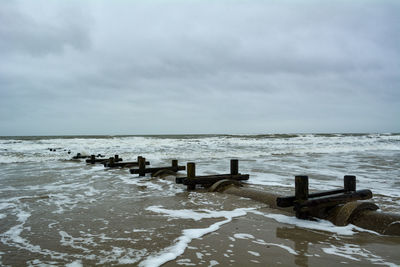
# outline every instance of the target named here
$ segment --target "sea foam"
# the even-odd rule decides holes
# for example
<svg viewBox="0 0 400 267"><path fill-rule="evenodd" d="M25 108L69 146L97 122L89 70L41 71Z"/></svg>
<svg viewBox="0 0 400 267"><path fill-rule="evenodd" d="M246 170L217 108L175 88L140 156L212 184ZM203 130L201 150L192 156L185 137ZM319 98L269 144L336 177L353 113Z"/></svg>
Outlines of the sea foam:
<svg viewBox="0 0 400 267"><path fill-rule="evenodd" d="M147 257L144 261L140 262L140 266L159 266L178 257L179 255L183 254L186 248L191 241L219 229L222 225L230 222L232 218L246 215L248 211L252 210L254 209L237 209L230 211L219 211L203 210L199 211L187 210L171 210L162 208L159 206L152 206L147 208L147 210L163 214L166 216L174 218L199 220L207 218L225 218L225 220L215 223L206 228L186 229L182 231L182 236L180 236L175 244L154 255Z"/></svg>

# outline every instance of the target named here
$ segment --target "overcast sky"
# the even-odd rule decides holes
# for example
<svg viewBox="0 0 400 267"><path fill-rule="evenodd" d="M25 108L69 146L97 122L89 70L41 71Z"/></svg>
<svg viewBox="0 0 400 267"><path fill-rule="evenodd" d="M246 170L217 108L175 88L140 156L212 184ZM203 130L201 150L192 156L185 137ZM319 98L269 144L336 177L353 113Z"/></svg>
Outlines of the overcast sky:
<svg viewBox="0 0 400 267"><path fill-rule="evenodd" d="M400 1L275 1L269 0L137 1L20 1L9 0L0 2L0 135L136 134L219 133L287 133L310 132L400 132Z"/></svg>

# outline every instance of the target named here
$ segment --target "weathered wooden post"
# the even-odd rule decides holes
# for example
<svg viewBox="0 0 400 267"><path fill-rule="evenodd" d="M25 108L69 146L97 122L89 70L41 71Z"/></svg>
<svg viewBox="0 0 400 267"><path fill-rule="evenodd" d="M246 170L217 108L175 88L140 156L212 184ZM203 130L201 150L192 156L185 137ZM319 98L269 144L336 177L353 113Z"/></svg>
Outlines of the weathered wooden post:
<svg viewBox="0 0 400 267"><path fill-rule="evenodd" d="M172 159L172 165L173 171L177 172L178 170L178 160L174 159L173 161Z"/></svg>
<svg viewBox="0 0 400 267"><path fill-rule="evenodd" d="M140 176L145 176L146 172L145 173L146 159L143 157L139 156L138 159L139 175Z"/></svg>
<svg viewBox="0 0 400 267"><path fill-rule="evenodd" d="M344 191L347 192L355 192L356 190L356 176L350 175L345 175L344 178Z"/></svg>
<svg viewBox="0 0 400 267"><path fill-rule="evenodd" d="M91 159L90 163L93 164L95 164L95 155L91 155Z"/></svg>
<svg viewBox="0 0 400 267"><path fill-rule="evenodd" d="M238 159L231 159L230 164L230 174L233 175L238 175L239 171L237 170L239 170Z"/></svg>
<svg viewBox="0 0 400 267"><path fill-rule="evenodd" d="M114 159L114 157L110 157L109 160L109 167L113 167L115 162Z"/></svg>
<svg viewBox="0 0 400 267"><path fill-rule="evenodd" d="M195 178L196 174L195 173L195 163L191 162L188 162L187 165L187 177L188 179ZM190 182L187 186L187 190L195 190L195 185L196 187L195 183L191 184Z"/></svg>
<svg viewBox="0 0 400 267"><path fill-rule="evenodd" d="M305 201L308 200L309 189L308 182L308 176L295 176L295 197L296 207L295 205L296 213L296 217L301 219L305 219L308 215L300 211L300 204Z"/></svg>

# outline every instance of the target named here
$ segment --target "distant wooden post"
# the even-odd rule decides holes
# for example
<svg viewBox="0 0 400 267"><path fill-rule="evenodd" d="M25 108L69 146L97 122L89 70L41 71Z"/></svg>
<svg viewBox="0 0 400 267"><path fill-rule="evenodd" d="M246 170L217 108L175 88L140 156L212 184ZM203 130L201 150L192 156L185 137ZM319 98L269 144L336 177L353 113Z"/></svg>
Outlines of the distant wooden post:
<svg viewBox="0 0 400 267"><path fill-rule="evenodd" d="M95 155L91 155L91 164L95 164Z"/></svg>
<svg viewBox="0 0 400 267"><path fill-rule="evenodd" d="M308 199L309 190L308 181L308 176L295 176L295 199L298 205L299 204L300 204ZM296 209L296 217L302 219L304 219L308 216L300 211L298 206Z"/></svg>
<svg viewBox="0 0 400 267"><path fill-rule="evenodd" d="M347 192L352 192L356 191L356 176L350 175L345 175L344 178L344 191Z"/></svg>
<svg viewBox="0 0 400 267"><path fill-rule="evenodd" d="M139 156L138 159L139 175L140 176L145 176L145 175L146 171L145 173L146 159L143 157Z"/></svg>
<svg viewBox="0 0 400 267"><path fill-rule="evenodd" d="M176 171L174 172L178 171L178 160L174 159L173 161L172 159L172 163L173 171Z"/></svg>
<svg viewBox="0 0 400 267"><path fill-rule="evenodd" d="M187 177L188 179L195 178L196 174L195 173L195 163L191 162L188 162L187 165ZM188 184L187 186L187 190L195 190L195 184Z"/></svg>
<svg viewBox="0 0 400 267"><path fill-rule="evenodd" d="M231 159L230 164L230 174L233 175L238 175L239 171L238 172L239 168L239 167L238 163L239 165L238 159Z"/></svg>
<svg viewBox="0 0 400 267"><path fill-rule="evenodd" d="M109 167L113 167L115 162L113 157L110 157L109 160Z"/></svg>

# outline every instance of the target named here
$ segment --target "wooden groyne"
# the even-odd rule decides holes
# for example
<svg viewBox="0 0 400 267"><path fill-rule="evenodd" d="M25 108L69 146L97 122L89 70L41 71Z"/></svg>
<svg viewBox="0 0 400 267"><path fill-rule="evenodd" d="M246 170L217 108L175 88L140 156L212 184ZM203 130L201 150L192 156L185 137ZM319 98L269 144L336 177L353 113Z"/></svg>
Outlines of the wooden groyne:
<svg viewBox="0 0 400 267"><path fill-rule="evenodd" d="M72 159L87 159L86 162L91 164L100 163L109 168L121 167L130 167L129 172L132 174L137 174L141 177L149 173L154 177L162 177L168 175L174 175L176 183L185 185L189 191L194 190L199 186L206 188L211 192L217 192L229 194L252 199L266 204L271 208L279 209L293 214L300 219L309 220L315 218L326 219L338 226L343 226L351 224L383 234L400 236L400 214L388 213L377 211L380 208L374 203L364 201L374 197L370 189L357 190L356 185L356 176L350 175L345 175L343 179L343 188L326 191L309 193L309 176L294 176L295 194L290 196L284 196L251 188L243 182L250 179L250 174L241 174L239 171L239 161L235 159L230 160L230 173L200 176L196 175L196 166L194 162L188 162L186 166L179 166L176 159L171 161L171 166L145 167L150 164L143 156L138 156L137 161L123 162L121 158L117 155L108 159L97 158L93 155L89 156L78 154ZM177 172L187 170L187 175L184 177L176 177Z"/></svg>

